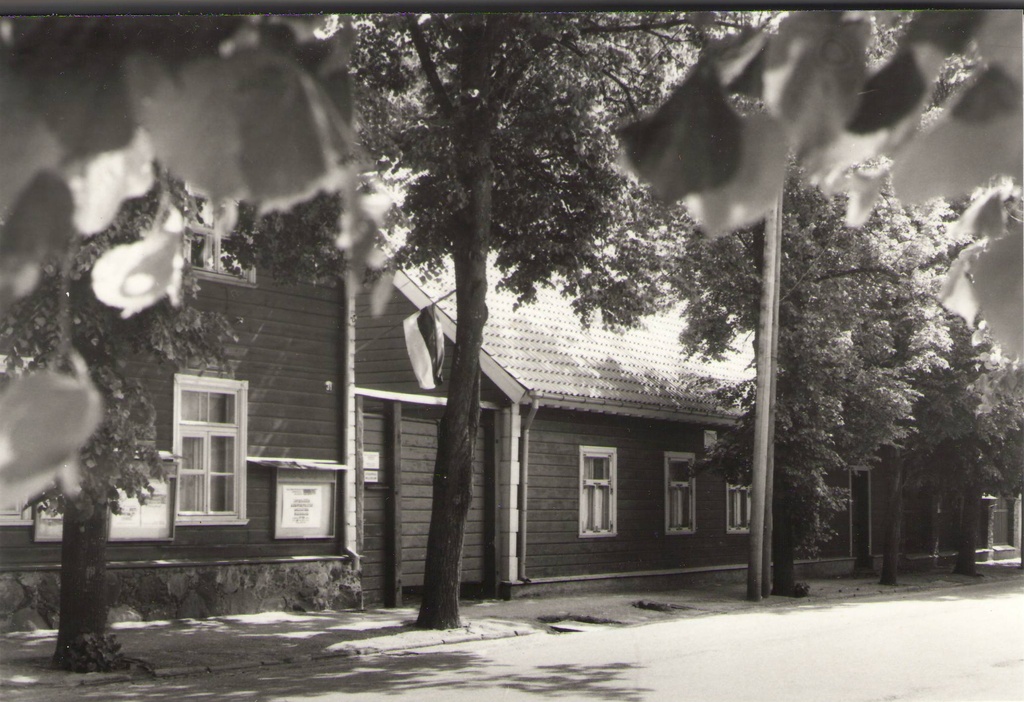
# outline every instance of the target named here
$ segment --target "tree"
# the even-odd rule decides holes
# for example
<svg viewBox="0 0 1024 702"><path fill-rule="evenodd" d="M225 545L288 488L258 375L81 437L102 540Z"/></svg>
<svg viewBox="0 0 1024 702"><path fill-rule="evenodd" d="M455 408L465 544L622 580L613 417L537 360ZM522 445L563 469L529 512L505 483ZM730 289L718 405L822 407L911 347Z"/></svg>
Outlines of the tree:
<svg viewBox="0 0 1024 702"><path fill-rule="evenodd" d="M1019 177L1022 167L1021 33L1019 12L917 12L909 15L838 12L793 12L778 24L778 31L751 31L705 48L693 71L658 111L623 128L624 151L633 168L667 201L683 200L708 233L718 236L759 221L774 203L790 150L809 173L810 181L831 193L848 192L847 223L858 227L868 219L890 170L897 195L910 204L938 196L959 196L1000 176ZM940 298L972 327L981 311L994 336L1014 364L1024 360L1023 231L987 220L984 239L965 251L952 267ZM938 80L937 99L949 97L947 88L962 83L945 105L936 105L930 90L951 60L970 77L966 81ZM895 18L900 32L877 32ZM753 486L755 506L763 486L759 479ZM871 47L872 34L880 34L882 41Z"/></svg>
<svg viewBox="0 0 1024 702"><path fill-rule="evenodd" d="M117 490L145 499L149 474L160 475L152 441L153 405L123 366L136 356L174 364L216 359L225 321L190 309L194 288L183 268L182 227L196 202L180 181L217 206L225 227L240 200L264 212L283 210L321 191L342 193L346 208L335 229L352 269L361 271L372 255L374 222L358 188L359 153L352 137L352 110L347 81L348 32L337 18L234 17L2 18L0 72L4 77L5 128L0 131L0 154L4 163L0 187L0 311L4 316L2 339L12 377L0 399L0 483L9 496L55 503L64 513L60 630L54 660L64 667L85 669L97 662L88 651L114 652L114 641L105 637L105 543L108 508L117 509ZM59 477L59 489L47 487Z"/></svg>
<svg viewBox="0 0 1024 702"><path fill-rule="evenodd" d="M954 573L974 575L982 493L1006 494L1020 491L1024 449L1024 400L1019 393L1005 393L991 406L980 412L977 382L992 354L991 341L973 339L956 320L950 319L952 343L944 357L945 363L920 378L917 383L921 396L914 411L919 430L906 451L905 461L917 477L917 481L935 491L955 498L960 517L957 558L954 567ZM1018 369L1016 373L1018 385L1023 379Z"/></svg>
<svg viewBox="0 0 1024 702"><path fill-rule="evenodd" d="M440 423L422 603L417 624L429 628L459 627L458 597L465 519L470 505L473 445L479 418L479 352L487 316L488 264L492 260L503 277L498 283L529 301L538 285L554 283L574 299L575 309L586 319L600 308L607 324L628 324L658 302L658 250L643 235L673 222L673 210L656 207L648 194L616 169L617 149L612 127L625 116L650 106L665 93L665 68L678 66L690 49L684 31L696 31L693 21L682 15L523 14L371 16L359 23L360 34L353 65L367 148L377 156L385 179L397 180L403 191L402 213L408 223L404 243L396 250L396 265L437 270L450 255L454 263L458 325L444 416Z"/></svg>
<svg viewBox="0 0 1024 702"><path fill-rule="evenodd" d="M914 373L934 365L947 342L943 327L935 322L938 306L934 296L942 276L938 267L951 240L944 225L955 216L941 201L925 208L905 208L886 193L874 213L859 231L845 226L843 198L829 200L796 169L787 181L784 202L777 413L773 491L773 594L788 595L794 591L794 561L798 553L813 553L817 545L831 537L830 517L846 506L846 490L829 485L828 475L874 461L880 449L900 447L906 438L916 392L909 381ZM756 332L761 282L762 229L756 225L731 235L709 240L697 234L681 239L673 261L675 291L686 304L684 343L691 351L714 357L727 351L733 340ZM749 483L752 447L751 389L742 387L731 395L747 410L737 431L725 434L703 466L720 466L732 482Z"/></svg>
<svg viewBox="0 0 1024 702"><path fill-rule="evenodd" d="M163 469L155 449L154 404L145 389L129 372L127 361L153 361L179 367L187 361L201 364L222 362L222 340L231 330L221 315L199 312L190 306L197 289L189 273L184 276L181 305L175 306L166 300L128 318L96 298L90 276L97 259L113 247L142 241L142 235L155 228L172 200L187 213L189 197L181 185L164 180L143 197L126 202L111 226L59 261L44 264L41 279L35 290L8 309L0 335L7 357L7 370L12 376L47 369L66 372L68 364L80 366L74 372L88 375L102 400L102 422L81 451L82 476L77 490L66 484L63 491L51 489L40 496L52 509L63 513L60 618L54 662L65 668L85 670L97 661L88 657L85 642L91 639L102 645L107 619L105 552L109 511L119 509L119 491L144 501L152 492L149 478L163 478Z"/></svg>
<svg viewBox="0 0 1024 702"><path fill-rule="evenodd" d="M705 48L693 70L658 111L626 126L621 132L625 154L633 168L667 201L683 200L709 234L720 235L758 221L772 205L783 179L788 147L808 172L810 181L829 193L848 192L848 222L854 227L866 221L890 172L895 194L908 205L938 197L959 197L1002 177L1019 178L1022 162L1021 18L1018 12L971 11L911 13L904 23L896 13L842 12L791 12L773 33L770 27L735 34ZM1024 358L1024 305L1017 294L1024 274L1019 256L1022 231L995 227L951 269L951 283L941 292L944 303L972 325L982 308L994 338L1012 360ZM902 27L895 37L880 29L896 18ZM886 49L871 48L873 34L892 47L885 59ZM949 61L960 75L949 81Z"/></svg>

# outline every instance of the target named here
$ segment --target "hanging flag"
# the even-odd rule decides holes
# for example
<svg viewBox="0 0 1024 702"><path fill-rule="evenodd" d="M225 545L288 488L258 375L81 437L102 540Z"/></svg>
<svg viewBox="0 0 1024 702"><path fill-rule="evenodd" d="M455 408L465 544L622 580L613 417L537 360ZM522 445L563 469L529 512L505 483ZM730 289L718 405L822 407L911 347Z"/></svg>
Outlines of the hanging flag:
<svg viewBox="0 0 1024 702"><path fill-rule="evenodd" d="M407 318L403 322L407 349L420 389L433 389L443 381L442 370L444 358L444 338L436 306L432 304Z"/></svg>

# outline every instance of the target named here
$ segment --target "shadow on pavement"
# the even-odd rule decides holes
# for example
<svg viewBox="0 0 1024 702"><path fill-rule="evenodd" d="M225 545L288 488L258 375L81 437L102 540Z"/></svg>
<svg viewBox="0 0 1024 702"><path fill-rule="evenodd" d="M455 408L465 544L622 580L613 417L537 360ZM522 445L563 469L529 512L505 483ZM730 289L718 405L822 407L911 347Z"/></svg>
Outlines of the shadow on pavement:
<svg viewBox="0 0 1024 702"><path fill-rule="evenodd" d="M878 579L835 579L823 587L813 588L809 596L804 598L772 597L765 601L770 605L792 603L792 606L768 606L763 610L776 614L783 614L810 609L827 609L853 606L881 601L936 601L979 600L1019 596L1024 585L1024 572L1018 568L1005 568L998 571L987 569L975 576L933 574L925 587L912 580L908 580L896 585L878 585ZM1007 589L1015 583L1016 589ZM755 607L762 605L751 603Z"/></svg>
<svg viewBox="0 0 1024 702"><path fill-rule="evenodd" d="M228 675L190 677L181 679L148 681L131 684L81 690L77 698L83 700L126 700L153 701L190 699L245 700L314 698L329 693L370 693L380 697L434 689L449 692L479 690L493 696L503 689L542 697L641 702L649 691L629 685L630 664L597 665L548 665L521 672L500 668L492 663L483 664L476 654L462 652L386 655L292 666L277 666ZM238 678L243 676L251 680L251 685L242 684Z"/></svg>

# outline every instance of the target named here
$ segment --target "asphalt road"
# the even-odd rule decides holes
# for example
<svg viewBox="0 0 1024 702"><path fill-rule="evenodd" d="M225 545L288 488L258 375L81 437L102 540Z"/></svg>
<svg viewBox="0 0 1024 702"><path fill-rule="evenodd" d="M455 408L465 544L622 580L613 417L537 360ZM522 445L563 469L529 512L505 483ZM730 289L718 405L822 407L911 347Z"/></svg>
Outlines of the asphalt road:
<svg viewBox="0 0 1024 702"><path fill-rule="evenodd" d="M58 702L65 700L317 700L472 700L476 702L548 698L566 700L698 700L702 702L752 700L798 700L839 702L847 700L1024 700L1024 593L1014 581L918 593L900 600L870 599L829 603L821 606L737 612L628 627L599 627L579 633L547 634L430 648L411 653L268 668L255 672L177 678L87 688L36 690L36 699ZM30 699L20 693L10 699Z"/></svg>

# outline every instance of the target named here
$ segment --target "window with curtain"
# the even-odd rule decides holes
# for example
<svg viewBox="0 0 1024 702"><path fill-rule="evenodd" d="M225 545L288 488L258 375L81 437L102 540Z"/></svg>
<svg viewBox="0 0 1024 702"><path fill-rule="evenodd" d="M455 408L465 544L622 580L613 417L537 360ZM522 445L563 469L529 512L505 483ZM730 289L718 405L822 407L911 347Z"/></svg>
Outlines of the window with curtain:
<svg viewBox="0 0 1024 702"><path fill-rule="evenodd" d="M615 493L616 467L616 448L582 446L580 450L580 536L614 536L616 504Z"/></svg>
<svg viewBox="0 0 1024 702"><path fill-rule="evenodd" d="M692 470L695 455L691 453L671 453L665 453L666 526L666 533L675 534L693 533L695 529L695 481Z"/></svg>

